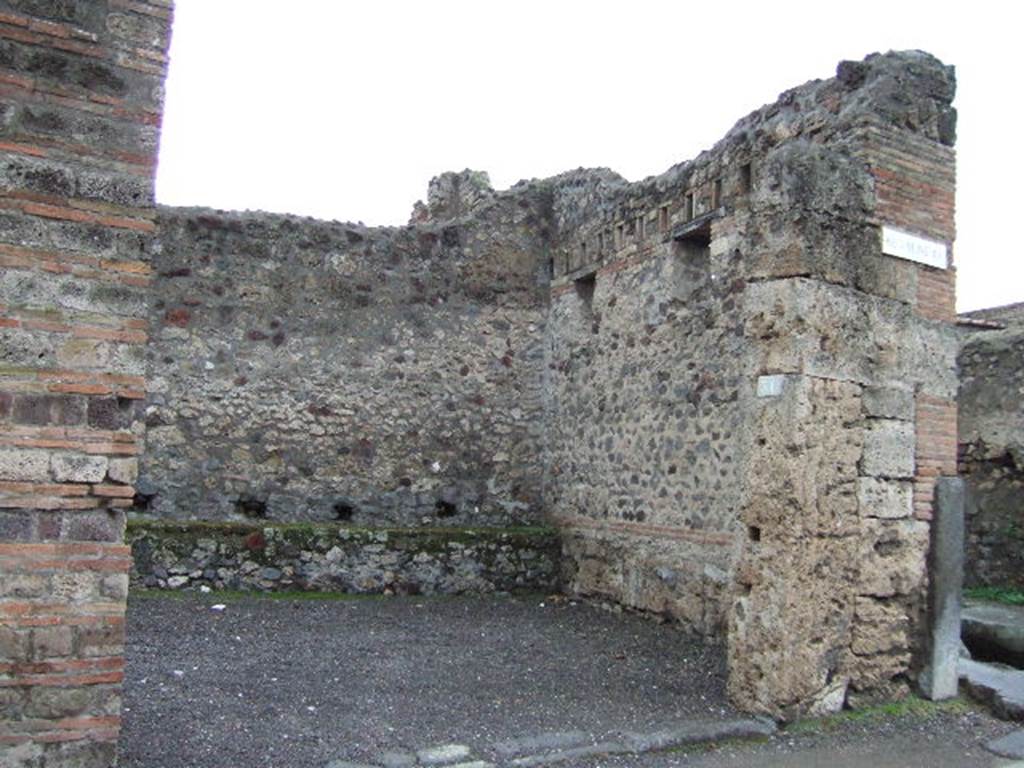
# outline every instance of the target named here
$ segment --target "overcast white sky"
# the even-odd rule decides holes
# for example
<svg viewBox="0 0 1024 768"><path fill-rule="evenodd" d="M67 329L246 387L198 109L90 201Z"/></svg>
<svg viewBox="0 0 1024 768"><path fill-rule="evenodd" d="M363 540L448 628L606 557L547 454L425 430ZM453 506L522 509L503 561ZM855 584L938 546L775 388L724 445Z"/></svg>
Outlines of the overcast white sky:
<svg viewBox="0 0 1024 768"><path fill-rule="evenodd" d="M796 84L833 75L837 62L891 49L921 48L958 67L958 239L955 250L961 311L1024 300L1024 270L1015 227L1021 206L1016 193L1024 174L1019 134L1022 128L1020 21L1011 2L783 2L665 2L650 0L380 0L349 2L323 0L177 0L157 190L160 203L288 212L375 224L404 224L432 175L468 167L487 171L496 189L582 166L606 166L633 180L659 173L713 145L738 119Z"/></svg>

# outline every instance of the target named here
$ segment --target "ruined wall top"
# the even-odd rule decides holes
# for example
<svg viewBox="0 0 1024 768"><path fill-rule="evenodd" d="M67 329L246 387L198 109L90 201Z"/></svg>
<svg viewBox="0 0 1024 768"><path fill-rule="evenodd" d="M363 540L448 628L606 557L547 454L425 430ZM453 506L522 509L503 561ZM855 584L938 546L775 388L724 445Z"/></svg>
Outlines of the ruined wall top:
<svg viewBox="0 0 1024 768"><path fill-rule="evenodd" d="M622 238L636 236L639 228L648 236L670 223L697 218L722 207L733 208L740 196L754 192L758 163L784 145L795 144L801 153L816 145L828 145L843 150L847 143L857 141L856 132L872 126L881 130L896 129L935 146L951 147L956 139L956 112L952 105L956 87L954 68L919 50L868 55L863 61L841 61L833 79L811 81L782 93L779 98L742 118L714 147L659 174L631 184L609 168L579 169L550 178L521 181L506 191L493 190L485 173L468 170L440 175L430 182L428 203L416 203L410 223L429 227L457 219L484 215L497 206L514 205L520 198L544 199L550 216L548 236L553 249L561 251L562 262L556 257L555 276L601 259L602 251L611 251ZM867 187L851 198L828 189L801 189L802 180L796 178L785 192L815 199L798 199L841 216L853 204L859 209L867 205L872 192ZM786 156L785 162L799 167L799 159ZM928 233L952 239L952 232ZM586 255L568 252L583 247ZM779 189L765 189L766 195L774 195Z"/></svg>
<svg viewBox="0 0 1024 768"><path fill-rule="evenodd" d="M971 311L960 315L961 320L967 321L965 325L989 326L994 328L1005 327L1024 327L1024 301L1010 304Z"/></svg>

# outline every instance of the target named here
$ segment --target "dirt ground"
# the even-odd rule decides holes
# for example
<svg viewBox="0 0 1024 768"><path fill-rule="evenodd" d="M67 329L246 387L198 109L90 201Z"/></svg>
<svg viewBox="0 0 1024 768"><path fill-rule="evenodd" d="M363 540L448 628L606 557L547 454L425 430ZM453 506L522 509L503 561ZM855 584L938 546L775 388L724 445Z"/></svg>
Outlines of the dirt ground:
<svg viewBox="0 0 1024 768"><path fill-rule="evenodd" d="M402 754L449 743L464 745L479 759L496 760L494 747L504 740L558 733L584 734L594 743L622 732L651 732L690 720L722 722L741 717L726 701L724 650L692 639L672 626L578 602L541 597L434 598L414 597L320 600L149 594L130 597L121 768L320 768L341 760L380 764L382 754ZM981 741L1012 727L962 706L910 714L848 718L790 729L757 744L728 742L707 748L563 761L562 765L610 766L872 766L1006 766L978 746Z"/></svg>

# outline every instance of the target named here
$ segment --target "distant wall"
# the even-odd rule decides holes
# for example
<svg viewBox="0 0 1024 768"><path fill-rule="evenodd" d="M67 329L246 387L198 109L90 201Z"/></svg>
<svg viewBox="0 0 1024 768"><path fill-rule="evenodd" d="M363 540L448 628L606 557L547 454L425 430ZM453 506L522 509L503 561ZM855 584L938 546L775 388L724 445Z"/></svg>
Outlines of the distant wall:
<svg viewBox="0 0 1024 768"><path fill-rule="evenodd" d="M342 521L360 525L497 525L523 523L541 518L541 369L544 305L540 232L543 228L544 196L534 191L512 201L487 198L470 222L445 207L444 189L434 189L434 220L410 227L377 229L279 216L161 208L159 240L154 244L153 339L147 352L152 388L146 407L147 443L136 508L161 518Z"/></svg>
<svg viewBox="0 0 1024 768"><path fill-rule="evenodd" d="M967 531L965 577L968 586L1009 586L1024 589L1024 327L1018 325L1007 329L977 331L966 335L958 359L960 369L959 414L960 471L968 486L966 518ZM995 310L989 310L984 319L1005 322L1014 320ZM969 313L976 319L980 313Z"/></svg>

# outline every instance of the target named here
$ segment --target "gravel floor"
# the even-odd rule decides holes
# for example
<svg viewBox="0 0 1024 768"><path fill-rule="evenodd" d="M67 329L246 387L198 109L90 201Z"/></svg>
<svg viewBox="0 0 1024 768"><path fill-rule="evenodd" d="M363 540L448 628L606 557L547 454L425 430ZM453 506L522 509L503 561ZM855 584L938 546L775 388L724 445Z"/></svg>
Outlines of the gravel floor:
<svg viewBox="0 0 1024 768"><path fill-rule="evenodd" d="M120 768L322 768L336 758L370 761L389 750L414 750L457 741L485 758L496 741L578 729L598 739L619 730L654 731L689 718L723 720L738 716L724 699L724 659L721 649L697 643L672 627L578 603L540 598L386 598L320 601L249 598L230 600L223 612L211 610L217 595L134 596L129 600L126 687ZM736 743L562 763L589 768L817 768L996 768L1022 764L996 758L981 747L984 741L1019 727L962 707L956 710L893 717L839 718L786 730L760 743Z"/></svg>
<svg viewBox="0 0 1024 768"><path fill-rule="evenodd" d="M496 740L575 728L599 737L616 729L653 730L684 718L723 719L738 715L725 701L723 650L693 641L671 626L578 603L534 598L393 598L318 601L247 598L230 601L223 613L210 610L217 595L134 597L129 601L122 768L321 768L331 759L367 760L387 749L416 749L455 741L484 752Z"/></svg>

